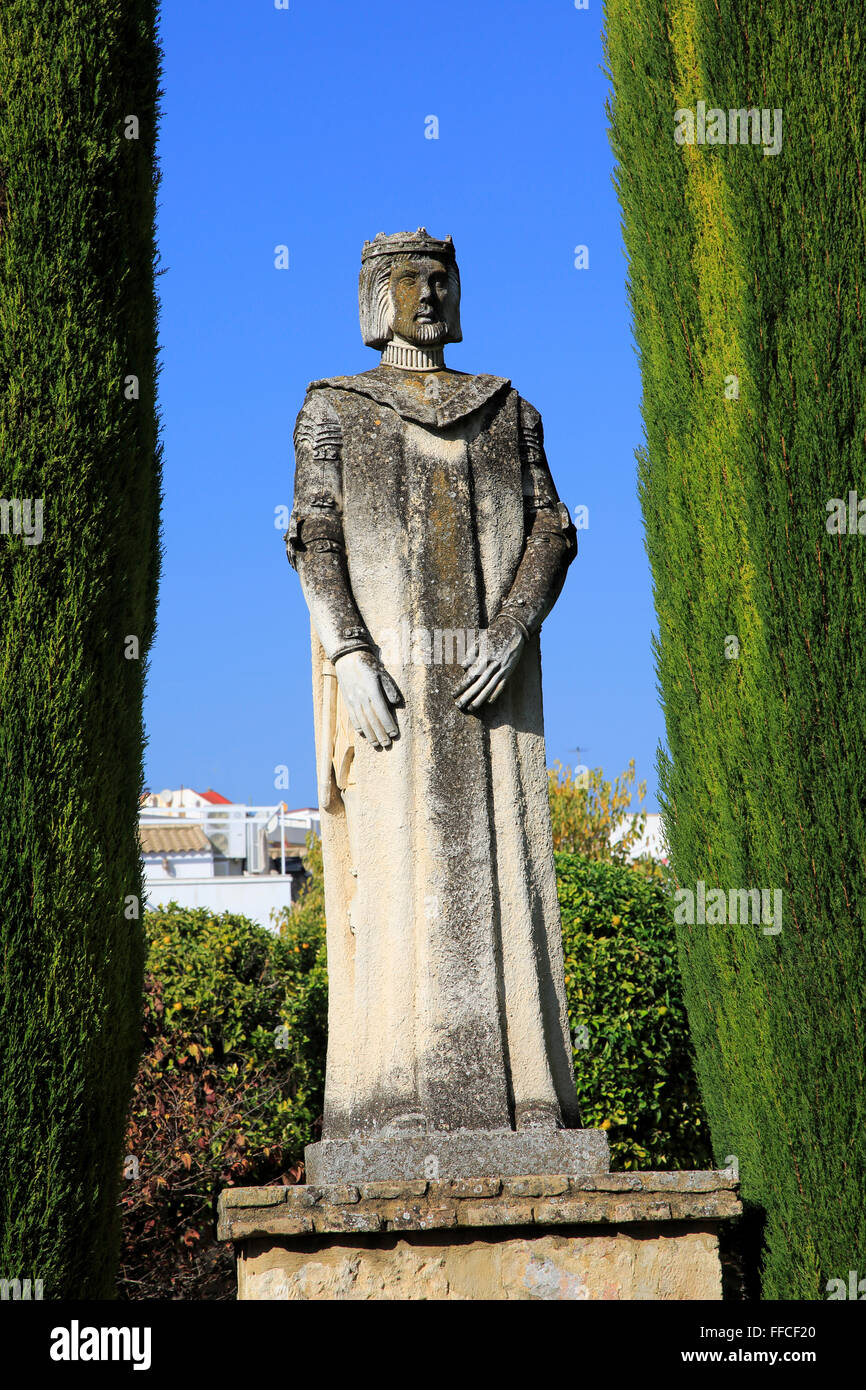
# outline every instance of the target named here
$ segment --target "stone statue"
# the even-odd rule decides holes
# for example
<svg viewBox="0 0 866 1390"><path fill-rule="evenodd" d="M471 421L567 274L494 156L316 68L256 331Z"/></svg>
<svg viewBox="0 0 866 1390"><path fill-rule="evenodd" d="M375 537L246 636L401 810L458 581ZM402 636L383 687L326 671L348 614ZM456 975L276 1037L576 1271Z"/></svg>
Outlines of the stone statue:
<svg viewBox="0 0 866 1390"><path fill-rule="evenodd" d="M540 414L503 378L450 371L444 364L443 345L460 340L460 283L453 242L433 239L422 227L415 234L378 235L363 247L359 294L362 336L382 357L372 371L311 382L295 428L296 482L287 546L311 613L314 702L325 883L329 985L329 1030L322 1142L306 1150L310 1181L495 1173L566 1172L607 1167L607 1138L599 1131L580 1131L565 997L561 929L555 879L542 716L539 628L559 594L576 547L574 529L554 487L545 457Z"/></svg>

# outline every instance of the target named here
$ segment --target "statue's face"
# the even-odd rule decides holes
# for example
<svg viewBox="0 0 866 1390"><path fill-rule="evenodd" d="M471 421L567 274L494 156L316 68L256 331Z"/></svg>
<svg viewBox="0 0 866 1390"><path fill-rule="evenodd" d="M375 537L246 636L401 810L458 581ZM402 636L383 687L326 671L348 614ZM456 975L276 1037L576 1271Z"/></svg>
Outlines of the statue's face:
<svg viewBox="0 0 866 1390"><path fill-rule="evenodd" d="M390 288L393 312L392 333L414 345L439 345L449 340L449 329L457 319L458 301L456 288L448 274L448 267L441 259L415 257L396 263L392 269Z"/></svg>

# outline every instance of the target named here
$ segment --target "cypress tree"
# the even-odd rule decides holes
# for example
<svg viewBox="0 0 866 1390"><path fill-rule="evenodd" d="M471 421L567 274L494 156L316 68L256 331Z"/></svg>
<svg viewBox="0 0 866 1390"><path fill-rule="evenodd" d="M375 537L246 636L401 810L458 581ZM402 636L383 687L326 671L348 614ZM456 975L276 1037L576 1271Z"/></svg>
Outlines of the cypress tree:
<svg viewBox="0 0 866 1390"><path fill-rule="evenodd" d="M866 97L860 75L862 18L826 0L807 5L799 0L608 0L608 60L614 88L611 116L637 341L642 363L646 441L638 469L659 624L657 659L668 736L659 775L673 866L683 888L770 889L782 891L782 931L764 931L764 925L680 923L678 933L684 990L718 1163L737 1155L744 1197L767 1211L763 1291L770 1298L823 1298L831 1279L846 1279L865 1247L863 904L866 900L866 832L859 761L864 722L866 536L828 533L828 502L862 486L866 419L861 294L864 236L863 166ZM674 112L698 109L725 114L745 108L768 112L768 147L781 117L781 149L767 155L761 143L676 144Z"/></svg>
<svg viewBox="0 0 866 1390"><path fill-rule="evenodd" d="M160 451L156 403L155 152L159 61L154 0L6 0L0 19L0 428L4 532L0 539L0 857L3 964L0 1027L3 1063L0 1147L2 1277L43 1280L45 1297L112 1297L119 1246L118 1206L126 1115L139 1048L143 957L141 868L137 824L143 753L142 696L147 654L153 637L159 557Z"/></svg>

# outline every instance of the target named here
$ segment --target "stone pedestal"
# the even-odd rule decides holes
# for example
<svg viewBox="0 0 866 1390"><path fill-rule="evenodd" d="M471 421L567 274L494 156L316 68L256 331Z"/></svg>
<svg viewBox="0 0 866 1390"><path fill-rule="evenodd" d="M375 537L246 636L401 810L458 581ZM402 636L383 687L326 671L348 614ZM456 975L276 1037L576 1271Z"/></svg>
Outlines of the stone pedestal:
<svg viewBox="0 0 866 1390"><path fill-rule="evenodd" d="M218 1237L235 1243L238 1259L238 1297L242 1300L464 1300L721 1299L718 1225L741 1214L734 1181L723 1171L489 1177L449 1180L227 1189L220 1195Z"/></svg>
<svg viewBox="0 0 866 1390"><path fill-rule="evenodd" d="M609 1171L609 1140L603 1129L545 1129L471 1131L466 1130L351 1140L325 1140L305 1148L305 1166L308 1183L315 1185L405 1181L458 1178L464 1175L509 1177L524 1174L586 1176Z"/></svg>

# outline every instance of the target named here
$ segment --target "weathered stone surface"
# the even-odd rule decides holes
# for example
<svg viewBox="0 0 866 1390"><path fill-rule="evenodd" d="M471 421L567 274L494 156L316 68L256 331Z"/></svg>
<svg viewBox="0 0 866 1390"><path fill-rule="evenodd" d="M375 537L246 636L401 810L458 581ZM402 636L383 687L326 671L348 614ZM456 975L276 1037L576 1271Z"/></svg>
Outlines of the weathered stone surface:
<svg viewBox="0 0 866 1390"><path fill-rule="evenodd" d="M442 1183L437 1183L437 1188L441 1188L443 1195L458 1198L472 1197L476 1198L495 1197L502 1191L502 1182L499 1177L492 1178L480 1178L453 1180Z"/></svg>
<svg viewBox="0 0 866 1390"><path fill-rule="evenodd" d="M360 1193L358 1187L345 1185L329 1185L327 1192L327 1200L332 1205L348 1205L356 1203L360 1200Z"/></svg>
<svg viewBox="0 0 866 1390"><path fill-rule="evenodd" d="M550 1301L625 1300L720 1300L721 1280L715 1231L696 1225L670 1233L663 1227L642 1227L639 1233L599 1231L590 1235L565 1231L511 1232L497 1239L488 1230L480 1240L469 1231L452 1231L444 1241L422 1235L369 1237L363 1244L291 1249L266 1241L250 1242L239 1260L239 1298L245 1300L487 1300Z"/></svg>
<svg viewBox="0 0 866 1390"><path fill-rule="evenodd" d="M298 1211L293 1212L275 1207L269 1208L247 1209L228 1208L221 1211L217 1227L218 1239L239 1242L268 1235L287 1237L299 1236L313 1231L313 1221L311 1215ZM279 1210L279 1218L274 1214Z"/></svg>
<svg viewBox="0 0 866 1390"><path fill-rule="evenodd" d="M505 1198L485 1203L474 1201L465 1201L460 1203L457 1209L458 1221L461 1226L488 1227L519 1225L528 1225L533 1223L533 1208L529 1199Z"/></svg>
<svg viewBox="0 0 866 1390"><path fill-rule="evenodd" d="M353 1181L417 1180L428 1176L433 1167L441 1180L548 1174L560 1176L564 1174L587 1175L606 1172L609 1165L609 1143L603 1130L537 1130L515 1131L507 1130L472 1131L466 1130L377 1139L323 1141L305 1148L305 1163L310 1182L316 1185Z"/></svg>
<svg viewBox="0 0 866 1390"><path fill-rule="evenodd" d="M562 1200L548 1199L537 1201L533 1204L533 1220L540 1225L553 1224L580 1224L609 1221L610 1217L609 1203L604 1197L594 1200L587 1198L583 1200L565 1196ZM640 1219L633 1216L625 1219Z"/></svg>
<svg viewBox="0 0 866 1390"><path fill-rule="evenodd" d="M644 1172L608 1175L608 1181L620 1178L636 1182L636 1186L641 1190L689 1192L708 1192L727 1188L736 1189L737 1181L725 1170L675 1171Z"/></svg>
<svg viewBox="0 0 866 1390"><path fill-rule="evenodd" d="M241 1202L235 1188L220 1196L218 1237L237 1242L240 1299L536 1299L545 1300L624 1299L717 1299L722 1295L717 1243L718 1224L741 1213L735 1185L727 1173L644 1173L586 1176L522 1174L506 1178L364 1183L359 1189L339 1184L283 1189L247 1189Z"/></svg>
<svg viewBox="0 0 866 1390"><path fill-rule="evenodd" d="M311 1184L298 1184L285 1189L287 1193L286 1202L293 1207L312 1207L325 1200L330 1206L356 1204L360 1199L360 1191L359 1187L340 1184L330 1184L326 1186Z"/></svg>
<svg viewBox="0 0 866 1390"><path fill-rule="evenodd" d="M408 1204L404 1203L389 1203L383 1212L384 1224L387 1230L425 1230L451 1227L457 1225L457 1206L453 1203Z"/></svg>
<svg viewBox="0 0 866 1390"><path fill-rule="evenodd" d="M224 1207L263 1207L271 1205L278 1205L286 1202L288 1193L297 1191L298 1187L275 1187L237 1188L228 1188L223 1191L220 1199Z"/></svg>
<svg viewBox="0 0 866 1390"><path fill-rule="evenodd" d="M343 1185L277 1188L227 1189L219 1199L219 1238L240 1241L263 1234L294 1236L314 1229L320 1234L383 1230L425 1231L455 1227L538 1226L622 1225L640 1223L716 1221L738 1217L742 1208L728 1175L681 1173L600 1174L576 1180L566 1175L521 1175L504 1179L446 1180L362 1184L361 1190ZM238 1192L245 1191L245 1200L238 1202ZM283 1191L284 1201L273 1199Z"/></svg>
<svg viewBox="0 0 866 1390"><path fill-rule="evenodd" d="M669 1205L673 1219L697 1219L701 1218L728 1219L741 1215L741 1204L735 1192L721 1190L704 1194L676 1194L671 1196Z"/></svg>
<svg viewBox="0 0 866 1390"><path fill-rule="evenodd" d="M359 1233L376 1232L383 1228L383 1219L380 1213L369 1210L356 1210L335 1208L326 1211L321 1209L314 1210L312 1218L313 1226L317 1232L337 1233L350 1232Z"/></svg>
<svg viewBox="0 0 866 1390"><path fill-rule="evenodd" d="M505 1178L503 1185L505 1195L519 1197L536 1197L551 1196L566 1193L569 1189L571 1180L566 1176L541 1175L525 1176ZM600 1174L581 1180L592 1185L596 1178L604 1176Z"/></svg>
<svg viewBox="0 0 866 1390"><path fill-rule="evenodd" d="M727 1190L736 1191L737 1181L725 1170L654 1171L621 1172L580 1176L571 1176L568 1180L571 1190L585 1190L619 1192L655 1192L700 1193Z"/></svg>
<svg viewBox="0 0 866 1390"><path fill-rule="evenodd" d="M644 1190L641 1175L634 1173L610 1173L599 1175L593 1175L589 1177L570 1177L569 1186L574 1190L588 1189L613 1192L636 1191Z"/></svg>
<svg viewBox="0 0 866 1390"><path fill-rule="evenodd" d="M413 1196L423 1196L427 1193L428 1185L426 1180L405 1181L396 1180L389 1182L370 1182L361 1184L360 1195L364 1200L406 1199Z"/></svg>
<svg viewBox="0 0 866 1390"><path fill-rule="evenodd" d="M542 711L539 630L557 597L576 549L574 527L558 497L545 455L540 415L503 377L455 372L443 363L443 344L459 340L459 281L453 244L416 233L377 238L362 253L360 304L364 340L384 354L370 371L312 381L295 428L296 494L286 542L311 614L314 704L328 940L329 1020L322 1144L308 1150L308 1174L314 1184L429 1177L407 1135L419 1136L422 1160L441 1131L509 1132L515 1141L513 1162L501 1167L472 1148L449 1148L438 1170L446 1178L596 1169L596 1154L572 1153L554 1136L549 1153L518 1145L538 1129L579 1126L565 994L561 932L550 827ZM374 1134L364 1154L337 1144Z"/></svg>

